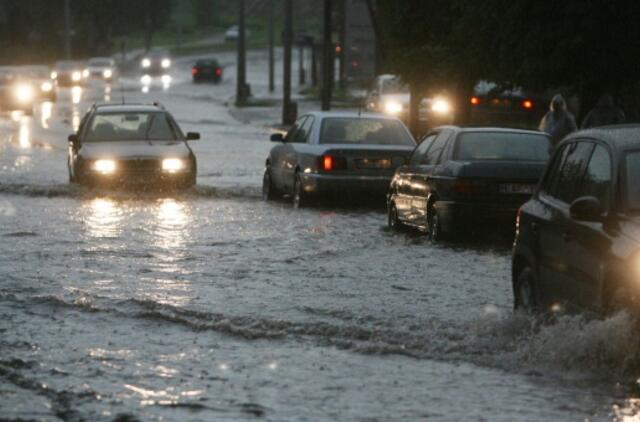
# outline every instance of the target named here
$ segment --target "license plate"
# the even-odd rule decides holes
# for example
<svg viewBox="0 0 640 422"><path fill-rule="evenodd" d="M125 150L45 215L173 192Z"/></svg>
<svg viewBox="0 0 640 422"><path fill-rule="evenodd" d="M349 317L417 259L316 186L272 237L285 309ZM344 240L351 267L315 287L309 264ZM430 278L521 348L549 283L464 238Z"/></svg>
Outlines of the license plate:
<svg viewBox="0 0 640 422"><path fill-rule="evenodd" d="M356 160L356 167L363 169L387 169L391 168L391 159L362 159Z"/></svg>
<svg viewBox="0 0 640 422"><path fill-rule="evenodd" d="M500 184L499 189L500 193L509 194L533 194L535 190L536 184Z"/></svg>

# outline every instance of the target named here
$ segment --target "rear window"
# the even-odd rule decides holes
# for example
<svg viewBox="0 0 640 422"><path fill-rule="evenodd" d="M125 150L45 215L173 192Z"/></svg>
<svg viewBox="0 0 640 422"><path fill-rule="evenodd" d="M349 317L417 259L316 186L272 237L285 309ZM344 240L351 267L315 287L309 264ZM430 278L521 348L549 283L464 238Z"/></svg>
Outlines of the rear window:
<svg viewBox="0 0 640 422"><path fill-rule="evenodd" d="M156 112L132 113L118 113L98 114L94 116L87 130L85 141L92 142L117 141L134 141L138 140L142 141L155 140L175 140L179 137L174 130L167 117L166 113Z"/></svg>
<svg viewBox="0 0 640 422"><path fill-rule="evenodd" d="M414 146L415 142L400 121L378 118L379 119L367 118L327 118L322 121L320 137L320 144L356 144L379 145L401 145Z"/></svg>
<svg viewBox="0 0 640 422"><path fill-rule="evenodd" d="M525 133L493 132L472 132L461 134L457 141L454 154L454 159L459 160L493 160L516 161L539 161L543 162L548 160L550 155L550 143L547 137L543 135Z"/></svg>

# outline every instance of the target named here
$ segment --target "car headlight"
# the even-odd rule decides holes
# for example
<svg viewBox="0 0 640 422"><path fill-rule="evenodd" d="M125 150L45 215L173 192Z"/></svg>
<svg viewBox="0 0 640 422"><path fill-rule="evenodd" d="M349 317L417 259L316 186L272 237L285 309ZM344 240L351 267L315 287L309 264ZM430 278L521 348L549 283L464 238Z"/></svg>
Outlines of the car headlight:
<svg viewBox="0 0 640 422"><path fill-rule="evenodd" d="M74 71L72 74L72 80L75 82L77 82L81 80L82 78L82 72L78 71Z"/></svg>
<svg viewBox="0 0 640 422"><path fill-rule="evenodd" d="M44 92L51 92L53 89L53 84L50 82L43 82L41 85L41 90Z"/></svg>
<svg viewBox="0 0 640 422"><path fill-rule="evenodd" d="M115 161L110 159L100 159L95 161L93 165L93 169L98 172L104 174L113 174L115 171L117 166Z"/></svg>
<svg viewBox="0 0 640 422"><path fill-rule="evenodd" d="M34 96L34 92L32 87L29 85L18 85L16 88L16 97L18 101L22 103L26 103L32 100Z"/></svg>
<svg viewBox="0 0 640 422"><path fill-rule="evenodd" d="M167 159L163 159L162 163L162 167L163 171L164 171L172 173L180 171L184 169L185 168L185 164L183 160L175 158L169 158Z"/></svg>
<svg viewBox="0 0 640 422"><path fill-rule="evenodd" d="M450 112L451 111L451 107L448 101L444 99L440 98L438 98L433 101L431 108L433 112L440 114L446 114Z"/></svg>
<svg viewBox="0 0 640 422"><path fill-rule="evenodd" d="M140 80L143 85L147 85L151 84L152 80L151 76L149 75L143 75Z"/></svg>
<svg viewBox="0 0 640 422"><path fill-rule="evenodd" d="M385 103L385 107L384 109L386 113L396 115L394 114L398 114L402 112L403 108L402 104L396 101L388 101Z"/></svg>
<svg viewBox="0 0 640 422"><path fill-rule="evenodd" d="M151 66L151 62L150 59L146 58L144 58L141 62L141 64L143 68L147 68Z"/></svg>
<svg viewBox="0 0 640 422"><path fill-rule="evenodd" d="M164 68L165 69L170 67L171 66L171 62L170 59L166 59L166 58L162 60L161 63L162 68Z"/></svg>
<svg viewBox="0 0 640 422"><path fill-rule="evenodd" d="M90 76L90 72L89 69L85 69L84 71L83 69L82 76L84 78L88 78Z"/></svg>
<svg viewBox="0 0 640 422"><path fill-rule="evenodd" d="M112 70L108 69L107 69L103 71L103 77L106 78L110 78L114 75L113 74Z"/></svg>

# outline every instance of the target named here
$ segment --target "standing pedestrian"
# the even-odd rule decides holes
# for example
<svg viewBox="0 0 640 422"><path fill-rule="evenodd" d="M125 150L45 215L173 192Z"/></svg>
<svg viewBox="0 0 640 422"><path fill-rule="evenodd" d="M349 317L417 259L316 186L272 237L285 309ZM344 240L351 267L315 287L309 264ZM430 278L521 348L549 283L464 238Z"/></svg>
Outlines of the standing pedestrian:
<svg viewBox="0 0 640 422"><path fill-rule="evenodd" d="M570 113L567 109L566 101L559 93L552 98L550 106L550 111L545 114L540 123L539 130L545 132L550 135L553 145L556 145L566 136L577 129L576 121L572 113Z"/></svg>
<svg viewBox="0 0 640 422"><path fill-rule="evenodd" d="M625 114L620 108L615 105L613 97L609 94L605 93L600 98L596 106L587 114L582 122L581 128L585 129L586 128L597 127L609 125L621 124L625 122Z"/></svg>

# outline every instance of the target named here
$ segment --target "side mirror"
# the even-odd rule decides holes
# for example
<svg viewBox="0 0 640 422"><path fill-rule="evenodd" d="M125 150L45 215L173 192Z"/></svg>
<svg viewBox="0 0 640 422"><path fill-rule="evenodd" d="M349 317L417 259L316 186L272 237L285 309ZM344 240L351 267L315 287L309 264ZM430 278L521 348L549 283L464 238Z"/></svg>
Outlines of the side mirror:
<svg viewBox="0 0 640 422"><path fill-rule="evenodd" d="M78 138L77 134L72 134L68 136L68 140L70 143L75 144L78 142Z"/></svg>
<svg viewBox="0 0 640 422"><path fill-rule="evenodd" d="M200 140L200 133L196 132L188 132L186 135L186 139L190 141Z"/></svg>
<svg viewBox="0 0 640 422"><path fill-rule="evenodd" d="M570 214L571 218L578 221L593 222L599 222L603 221L603 215L604 211L602 205L598 199L592 196L584 196L586 197L581 197L572 202L570 206Z"/></svg>
<svg viewBox="0 0 640 422"><path fill-rule="evenodd" d="M282 133L273 133L270 137L271 142L284 142L284 137Z"/></svg>

